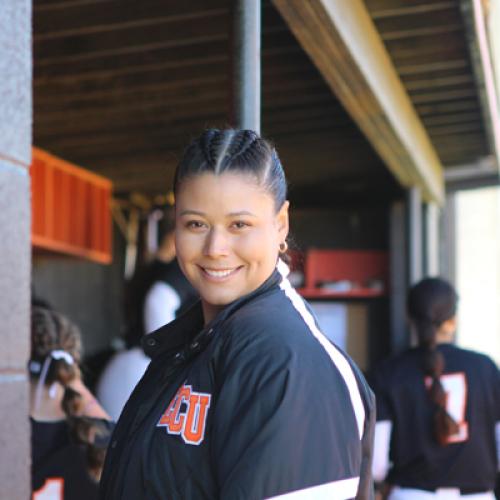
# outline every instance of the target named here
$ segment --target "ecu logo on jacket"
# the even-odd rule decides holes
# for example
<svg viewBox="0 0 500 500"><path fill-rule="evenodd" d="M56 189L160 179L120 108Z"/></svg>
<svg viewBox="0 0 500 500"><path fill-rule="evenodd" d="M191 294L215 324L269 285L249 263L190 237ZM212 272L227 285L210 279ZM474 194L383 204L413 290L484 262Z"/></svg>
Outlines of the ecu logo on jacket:
<svg viewBox="0 0 500 500"><path fill-rule="evenodd" d="M186 444L195 445L199 445L204 439L207 416L211 400L211 394L205 393L195 392L190 385L183 384L178 391L159 420L157 427L165 427L167 434L174 435L180 435Z"/></svg>

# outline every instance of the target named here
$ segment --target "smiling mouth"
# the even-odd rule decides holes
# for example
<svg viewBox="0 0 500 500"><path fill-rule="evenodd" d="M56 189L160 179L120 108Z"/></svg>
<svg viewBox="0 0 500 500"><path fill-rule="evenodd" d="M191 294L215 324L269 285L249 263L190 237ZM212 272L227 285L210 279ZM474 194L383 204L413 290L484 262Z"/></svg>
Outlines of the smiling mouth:
<svg viewBox="0 0 500 500"><path fill-rule="evenodd" d="M235 268L223 269L213 269L202 267L200 266L204 274L210 278L216 280L223 280L233 275L243 267L241 266Z"/></svg>

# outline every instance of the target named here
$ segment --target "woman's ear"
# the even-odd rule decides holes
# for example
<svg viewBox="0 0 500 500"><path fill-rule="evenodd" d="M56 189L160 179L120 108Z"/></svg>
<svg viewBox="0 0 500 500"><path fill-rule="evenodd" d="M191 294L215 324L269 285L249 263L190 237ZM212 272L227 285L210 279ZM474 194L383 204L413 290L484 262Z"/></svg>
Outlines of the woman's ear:
<svg viewBox="0 0 500 500"><path fill-rule="evenodd" d="M443 322L439 328L437 335L437 340L440 341L449 342L453 340L457 327L457 319L455 315L453 317Z"/></svg>
<svg viewBox="0 0 500 500"><path fill-rule="evenodd" d="M457 328L457 320L456 316L453 316L453 317L445 321L441 326L441 328L445 333L453 335L455 332Z"/></svg>
<svg viewBox="0 0 500 500"><path fill-rule="evenodd" d="M289 229L289 202L290 201L286 200L281 207L276 217L278 230L280 237L280 241L285 241L288 235Z"/></svg>

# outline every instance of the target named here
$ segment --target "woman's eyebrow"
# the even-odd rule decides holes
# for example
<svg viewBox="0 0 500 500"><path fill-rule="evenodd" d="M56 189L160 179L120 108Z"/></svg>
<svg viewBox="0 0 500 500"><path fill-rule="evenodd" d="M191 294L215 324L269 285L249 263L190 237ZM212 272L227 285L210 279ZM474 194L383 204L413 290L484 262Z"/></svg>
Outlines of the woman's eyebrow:
<svg viewBox="0 0 500 500"><path fill-rule="evenodd" d="M246 216L257 217L257 215L251 212L246 210L241 210L243 211L231 212L226 215L229 217ZM184 210L180 212L180 216L191 215L195 215L203 217L207 216L205 215L207 214L201 211L188 209L189 210Z"/></svg>
<svg viewBox="0 0 500 500"><path fill-rule="evenodd" d="M202 216L202 217L206 215L204 212L193 210L183 210L180 214L181 216L188 215L195 215Z"/></svg>
<svg viewBox="0 0 500 500"><path fill-rule="evenodd" d="M257 215L245 210L242 211L234 212L229 213L228 215L229 217L242 216L247 216L256 217Z"/></svg>

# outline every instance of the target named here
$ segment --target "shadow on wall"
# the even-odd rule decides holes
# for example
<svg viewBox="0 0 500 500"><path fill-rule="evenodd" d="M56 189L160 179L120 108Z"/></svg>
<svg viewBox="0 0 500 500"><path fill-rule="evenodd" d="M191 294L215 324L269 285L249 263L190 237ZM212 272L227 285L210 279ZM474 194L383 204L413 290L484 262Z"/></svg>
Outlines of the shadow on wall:
<svg viewBox="0 0 500 500"><path fill-rule="evenodd" d="M124 241L118 230L114 226L113 261L109 266L66 256L43 254L33 254L32 277L34 290L38 298L45 300L55 309L66 315L79 326L82 332L85 356L91 355L108 348L113 338L121 335L123 326L123 269Z"/></svg>

